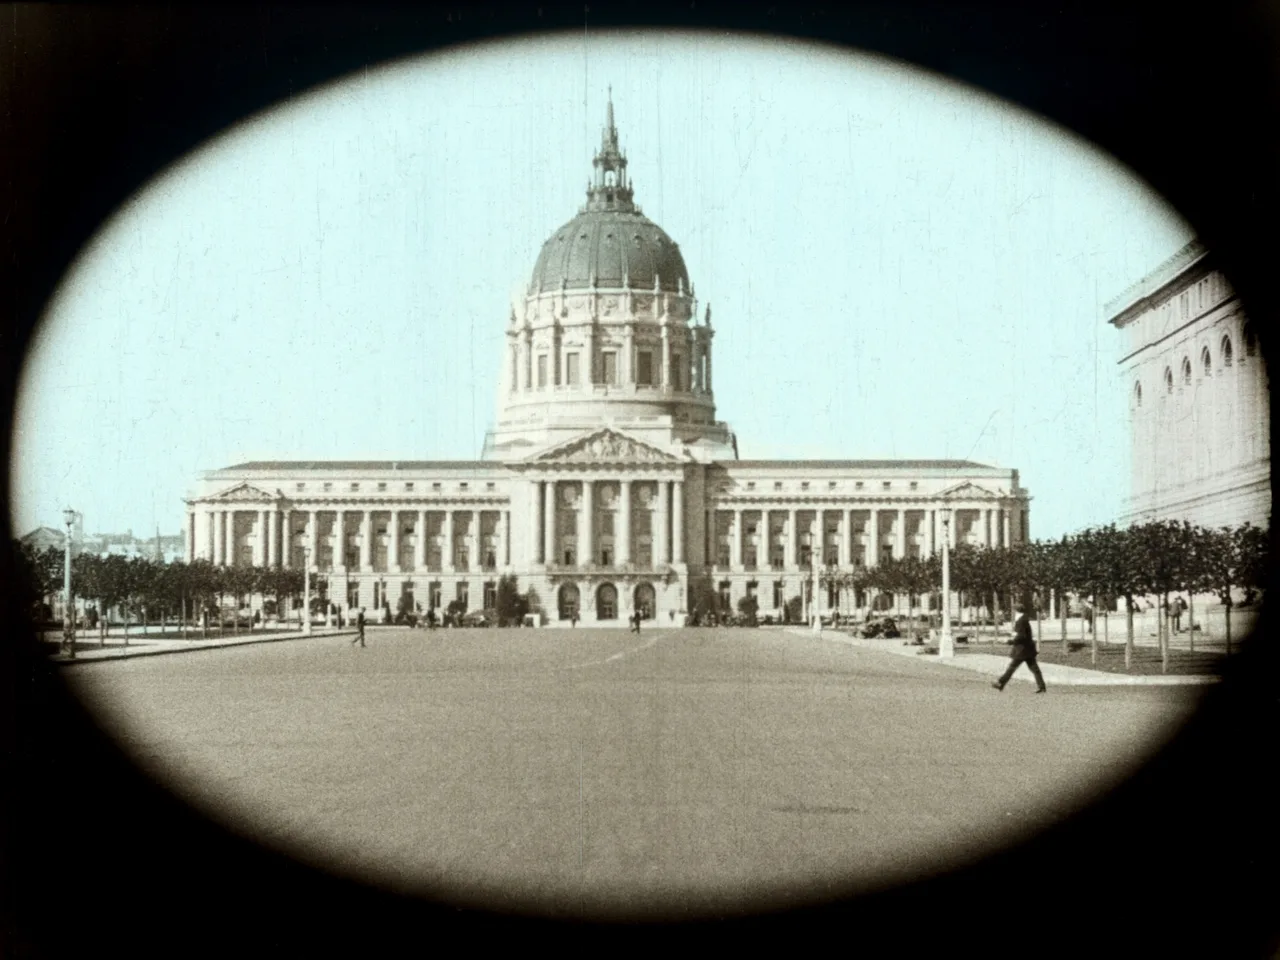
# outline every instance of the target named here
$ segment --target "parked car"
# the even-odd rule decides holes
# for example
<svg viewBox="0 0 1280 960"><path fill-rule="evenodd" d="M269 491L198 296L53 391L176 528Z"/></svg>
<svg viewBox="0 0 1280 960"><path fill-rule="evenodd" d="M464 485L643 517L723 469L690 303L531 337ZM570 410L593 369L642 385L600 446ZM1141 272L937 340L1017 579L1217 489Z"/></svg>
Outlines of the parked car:
<svg viewBox="0 0 1280 960"><path fill-rule="evenodd" d="M869 619L863 626L860 635L865 638L873 638L877 637L888 638L898 638L900 634L895 619L887 617Z"/></svg>
<svg viewBox="0 0 1280 960"><path fill-rule="evenodd" d="M463 614L460 619L460 625L464 627L488 627L494 624L486 610L474 610Z"/></svg>

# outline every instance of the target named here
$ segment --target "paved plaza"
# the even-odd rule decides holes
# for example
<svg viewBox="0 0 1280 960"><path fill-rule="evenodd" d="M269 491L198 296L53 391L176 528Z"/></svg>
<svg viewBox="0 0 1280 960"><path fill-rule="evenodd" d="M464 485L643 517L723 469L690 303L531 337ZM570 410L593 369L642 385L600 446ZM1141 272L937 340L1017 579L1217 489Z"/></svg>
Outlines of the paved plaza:
<svg viewBox="0 0 1280 960"><path fill-rule="evenodd" d="M308 861L397 889L509 909L569 914L679 916L799 903L936 871L1016 840L1119 782L1196 708L1203 686L1054 685L1040 697L1025 683L994 692L987 674L797 631L648 628L639 636L620 630L371 630L364 650L340 635L72 666L64 674L136 759L213 817Z"/></svg>

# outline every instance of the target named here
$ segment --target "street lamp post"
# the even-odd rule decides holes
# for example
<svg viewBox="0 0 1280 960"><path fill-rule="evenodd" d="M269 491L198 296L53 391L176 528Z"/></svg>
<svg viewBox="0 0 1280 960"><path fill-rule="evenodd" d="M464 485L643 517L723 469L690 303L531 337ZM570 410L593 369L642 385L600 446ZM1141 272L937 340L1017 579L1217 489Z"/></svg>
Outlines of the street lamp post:
<svg viewBox="0 0 1280 960"><path fill-rule="evenodd" d="M64 607L62 652L67 653L70 658L75 659L75 637L74 614L72 604L72 533L77 513L68 507L64 512L64 522L66 527L64 574Z"/></svg>
<svg viewBox="0 0 1280 960"><path fill-rule="evenodd" d="M304 580L303 635L311 635L312 631L310 608L310 570L311 552L309 546L304 546L302 551L304 562Z"/></svg>
<svg viewBox="0 0 1280 960"><path fill-rule="evenodd" d="M950 536L951 509L945 505L939 512L943 528L942 547L942 621L939 639L938 656L950 658L954 655L954 644L951 629L949 542Z"/></svg>

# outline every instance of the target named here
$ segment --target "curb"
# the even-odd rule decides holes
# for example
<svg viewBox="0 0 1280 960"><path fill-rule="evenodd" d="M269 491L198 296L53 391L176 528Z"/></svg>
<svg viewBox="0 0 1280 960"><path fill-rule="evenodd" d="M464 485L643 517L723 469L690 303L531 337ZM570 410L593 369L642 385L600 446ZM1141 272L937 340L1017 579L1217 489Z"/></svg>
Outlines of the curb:
<svg viewBox="0 0 1280 960"><path fill-rule="evenodd" d="M60 654L49 657L49 661L59 666L69 666L92 663L116 661L148 657L199 652L213 650L221 650L294 640L303 640L354 635L356 630L343 630L327 633L291 634L227 643L202 644L198 646L182 646L156 650L141 650L134 652L109 653L100 656L69 658Z"/></svg>
<svg viewBox="0 0 1280 960"><path fill-rule="evenodd" d="M1041 669L1070 669L1074 675L1054 678L1053 686L1184 686L1211 685L1221 682L1222 677L1214 675L1143 675L1115 674L1078 667L1070 667L1045 662ZM824 631L819 637L860 649L887 654L922 663L932 663L994 677L1001 675L980 663L961 663L959 657L944 659L934 656L922 656L918 651L902 652L896 649L877 647L863 644L845 634L829 635ZM814 633L806 628L799 628L803 635L813 637ZM1030 683L1033 679L1024 675L1013 678Z"/></svg>

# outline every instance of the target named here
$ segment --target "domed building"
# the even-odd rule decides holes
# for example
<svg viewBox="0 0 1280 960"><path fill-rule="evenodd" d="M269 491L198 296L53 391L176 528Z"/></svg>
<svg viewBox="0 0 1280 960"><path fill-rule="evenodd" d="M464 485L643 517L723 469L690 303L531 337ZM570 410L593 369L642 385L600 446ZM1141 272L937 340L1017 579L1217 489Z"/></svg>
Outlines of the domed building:
<svg viewBox="0 0 1280 960"><path fill-rule="evenodd" d="M713 389L711 308L700 305L679 246L636 205L610 102L584 205L541 246L521 302L508 318L495 418L479 461L252 462L203 473L187 503L187 554L221 564L311 568L320 593L342 608L442 610L455 601L467 610L494 608L499 578L512 575L544 621L623 626L634 612L667 627L708 606L737 612L744 597L753 597L761 614L777 616L796 598L822 612L836 605L891 607L903 598L838 595L824 587L813 597L813 563L846 571L890 557L933 553L946 535L951 543L1008 544L1027 539L1029 496L1015 471L964 461L742 460L734 431L717 418Z"/></svg>

